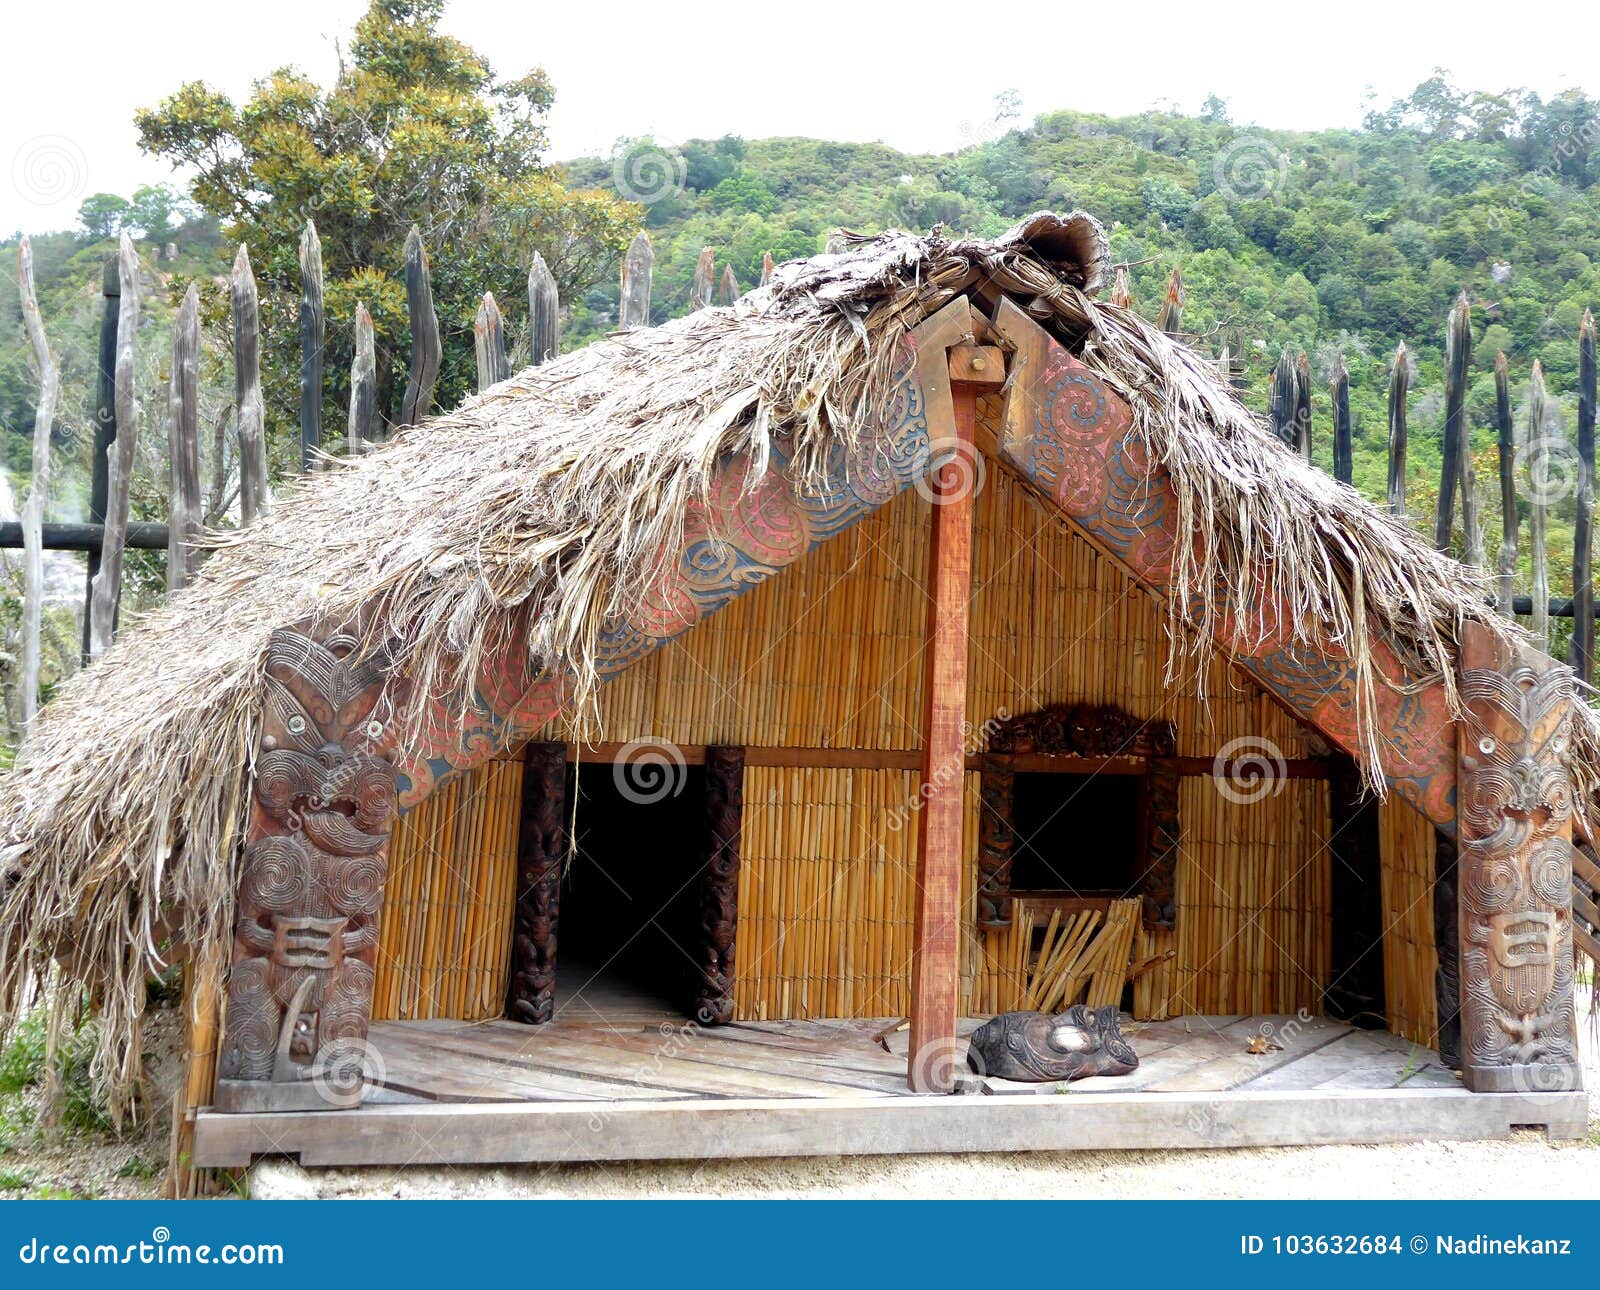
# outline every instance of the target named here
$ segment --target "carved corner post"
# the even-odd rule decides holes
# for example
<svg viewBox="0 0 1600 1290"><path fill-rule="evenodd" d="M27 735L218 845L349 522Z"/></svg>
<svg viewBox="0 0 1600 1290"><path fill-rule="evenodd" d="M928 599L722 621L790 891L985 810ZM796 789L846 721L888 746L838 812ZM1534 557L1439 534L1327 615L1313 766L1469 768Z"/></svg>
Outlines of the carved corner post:
<svg viewBox="0 0 1600 1290"><path fill-rule="evenodd" d="M1461 649L1463 715L1458 727L1458 845L1462 1060L1465 1084L1474 1091L1549 1092L1582 1087L1574 1030L1570 841L1574 793L1567 762L1574 688L1569 668L1503 639L1480 624L1466 624Z"/></svg>
<svg viewBox="0 0 1600 1290"><path fill-rule="evenodd" d="M1016 840L1014 809L1015 761L1010 755L990 752L983 755L980 768L980 813L977 880L978 924L982 930L1008 929L1012 922L1011 872Z"/></svg>
<svg viewBox="0 0 1600 1290"><path fill-rule="evenodd" d="M733 995L745 755L742 747L707 747L705 765L705 798L708 832L708 857L700 878L700 960L693 1016L703 1025L722 1025L733 1021Z"/></svg>
<svg viewBox="0 0 1600 1290"><path fill-rule="evenodd" d="M529 1024L543 1024L554 1018L560 883L565 846L567 754L563 743L533 742L526 746L517 856L517 887L507 1005L507 1018Z"/></svg>
<svg viewBox="0 0 1600 1290"><path fill-rule="evenodd" d="M340 633L319 641L297 630L277 630L270 639L266 661L266 699L250 820L241 875L215 1105L224 1111L340 1109L360 1104L381 908L397 779L391 760L387 705L382 703L386 660L361 652L358 638Z"/></svg>

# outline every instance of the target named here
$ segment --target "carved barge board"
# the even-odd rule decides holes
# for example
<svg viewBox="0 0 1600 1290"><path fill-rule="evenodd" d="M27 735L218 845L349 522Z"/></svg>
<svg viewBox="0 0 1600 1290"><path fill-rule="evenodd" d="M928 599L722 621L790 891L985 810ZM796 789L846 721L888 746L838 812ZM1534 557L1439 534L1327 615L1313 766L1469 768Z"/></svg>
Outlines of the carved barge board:
<svg viewBox="0 0 1600 1290"><path fill-rule="evenodd" d="M1570 841L1575 793L1566 763L1574 690L1571 670L1541 654L1504 641L1479 624L1468 623L1462 632L1462 719L1459 724L1460 815L1458 837L1461 1058L1465 1084L1474 1091L1548 1093L1582 1087L1574 1024Z"/></svg>
<svg viewBox="0 0 1600 1290"><path fill-rule="evenodd" d="M610 623L600 639L597 666L603 680L619 673L886 504L928 473L932 450L954 434L947 350L972 331L971 309L960 296L911 330L906 339L894 401L876 434L868 434L856 461L837 450L822 488L802 489L789 470L790 455L781 439L774 443L772 468L754 489L746 486L751 463L739 456L724 465L711 489L710 505L693 507L685 522L685 550L647 603L625 620ZM525 739L565 709L570 691L560 677L531 683L522 633L511 633L518 638L505 652L484 662L464 720L460 696L445 696L433 703L421 740L400 751L400 808L405 811L427 797L435 787Z"/></svg>
<svg viewBox="0 0 1600 1290"><path fill-rule="evenodd" d="M360 1100L384 880L396 785L388 711L381 701L385 661L358 653L360 642L355 635L334 635L320 641L293 629L273 633L266 658L266 700L249 830L242 865L216 1103L223 1110L315 1110L354 1106Z"/></svg>
<svg viewBox="0 0 1600 1290"><path fill-rule="evenodd" d="M1064 515L1097 549L1159 595L1170 586L1177 529L1177 500L1165 470L1156 463L1127 403L1009 300L999 302L994 327L1017 348L998 449L1003 462ZM1442 684L1413 690L1394 652L1380 640L1372 646L1378 675L1377 720L1382 733L1382 771L1394 790L1442 827L1455 828L1454 724ZM1218 624L1218 645L1253 679L1301 719L1353 754L1357 750L1354 669L1338 642L1324 641L1312 649L1285 641L1243 642L1224 624ZM1293 621L1286 609L1277 620Z"/></svg>
<svg viewBox="0 0 1600 1290"><path fill-rule="evenodd" d="M700 962L694 1009L694 1018L704 1025L723 1025L733 1021L733 993L743 799L744 752L739 747L709 747L706 751L705 774L708 856L700 877Z"/></svg>
<svg viewBox="0 0 1600 1290"><path fill-rule="evenodd" d="M517 857L517 889L507 1003L507 1018L530 1024L542 1024L554 1018L560 882L566 846L566 749L563 743L533 742L526 747Z"/></svg>

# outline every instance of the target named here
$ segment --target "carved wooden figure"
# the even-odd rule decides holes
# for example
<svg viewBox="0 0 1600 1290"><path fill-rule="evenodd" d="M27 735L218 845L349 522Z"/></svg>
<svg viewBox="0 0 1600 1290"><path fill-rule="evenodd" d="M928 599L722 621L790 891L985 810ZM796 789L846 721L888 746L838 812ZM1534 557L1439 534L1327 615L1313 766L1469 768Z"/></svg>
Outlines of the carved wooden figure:
<svg viewBox="0 0 1600 1290"><path fill-rule="evenodd" d="M701 1024L718 1025L732 1021L735 942L742 821L744 750L738 747L710 747L706 749L705 784L708 835L708 857L700 880L700 961L693 1015Z"/></svg>
<svg viewBox="0 0 1600 1290"><path fill-rule="evenodd" d="M1574 1033L1570 839L1574 788L1566 764L1574 691L1572 673L1564 665L1505 641L1480 624L1467 623L1462 633L1462 716L1458 730L1458 854L1461 997L1461 1055L1466 1086L1479 1091L1552 1091L1581 1087Z"/></svg>
<svg viewBox="0 0 1600 1290"><path fill-rule="evenodd" d="M554 1019L560 882L566 845L565 825L567 757L564 743L537 742L527 745L518 844L517 892L507 1010L509 1019L540 1025Z"/></svg>
<svg viewBox="0 0 1600 1290"><path fill-rule="evenodd" d="M279 630L270 639L266 662L266 699L248 839L243 859L216 1103L223 1110L331 1109L359 1104L397 773L390 761L382 659L361 654L357 637L341 634L319 641L296 630Z"/></svg>
<svg viewBox="0 0 1600 1290"><path fill-rule="evenodd" d="M968 1054L968 1065L979 1074L1012 1080L1032 1082L1067 1081L1094 1076L1129 1074L1138 1067L1138 1058L1119 1031L1119 1010L1114 1006L1092 1008L1077 1003L1058 1015L1035 1012L1014 1012L997 1015L972 1034Z"/></svg>

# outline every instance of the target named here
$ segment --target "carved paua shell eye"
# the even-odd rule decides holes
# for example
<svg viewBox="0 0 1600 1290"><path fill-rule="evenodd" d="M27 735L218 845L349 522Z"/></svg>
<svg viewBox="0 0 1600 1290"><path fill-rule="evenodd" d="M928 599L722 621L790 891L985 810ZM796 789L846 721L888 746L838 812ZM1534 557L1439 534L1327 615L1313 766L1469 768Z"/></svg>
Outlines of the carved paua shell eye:
<svg viewBox="0 0 1600 1290"><path fill-rule="evenodd" d="M1479 740L1478 747L1479 751L1484 755L1492 755L1496 750L1496 742L1492 737L1484 736Z"/></svg>
<svg viewBox="0 0 1600 1290"><path fill-rule="evenodd" d="M291 734L301 734L306 730L307 724L306 718L300 714L294 714L287 718L286 727Z"/></svg>
<svg viewBox="0 0 1600 1290"><path fill-rule="evenodd" d="M380 738L383 734L384 728L381 722L374 720L368 723L366 727L366 733L368 737L375 740Z"/></svg>

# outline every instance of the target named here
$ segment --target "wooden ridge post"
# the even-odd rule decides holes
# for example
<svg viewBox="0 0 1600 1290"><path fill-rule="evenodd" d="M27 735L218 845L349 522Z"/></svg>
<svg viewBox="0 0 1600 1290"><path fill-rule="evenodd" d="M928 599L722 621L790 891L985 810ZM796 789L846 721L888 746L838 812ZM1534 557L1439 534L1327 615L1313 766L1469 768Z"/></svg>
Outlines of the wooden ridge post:
<svg viewBox="0 0 1600 1290"><path fill-rule="evenodd" d="M482 298L474 323L476 375L476 389L480 393L510 376L509 362L505 344L503 318L492 292L486 292Z"/></svg>
<svg viewBox="0 0 1600 1290"><path fill-rule="evenodd" d="M691 285L691 307L695 312L710 305L714 291L715 275L714 250L710 247L703 247L699 255Z"/></svg>
<svg viewBox="0 0 1600 1290"><path fill-rule="evenodd" d="M959 1006L962 874L966 861L964 787L968 631L970 611L974 499L983 479L983 462L976 445L977 393L980 385L999 386L1005 379L1005 361L998 349L966 345L950 348L942 376L951 394L948 421L932 412L943 402L943 390L929 391L940 316L934 316L917 339L928 407L933 471L923 689L923 737L911 989L908 1083L918 1093L949 1093L960 1057L957 1024Z"/></svg>

